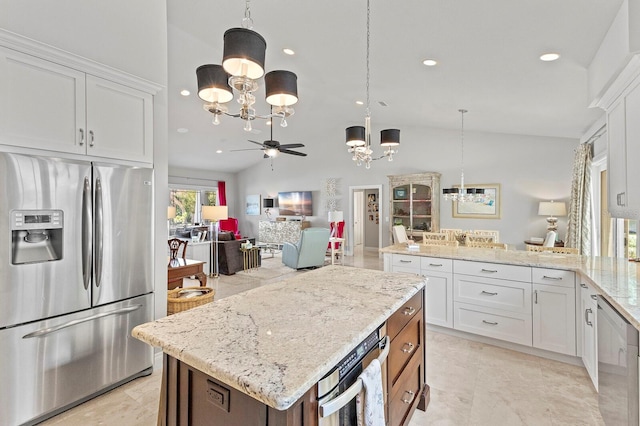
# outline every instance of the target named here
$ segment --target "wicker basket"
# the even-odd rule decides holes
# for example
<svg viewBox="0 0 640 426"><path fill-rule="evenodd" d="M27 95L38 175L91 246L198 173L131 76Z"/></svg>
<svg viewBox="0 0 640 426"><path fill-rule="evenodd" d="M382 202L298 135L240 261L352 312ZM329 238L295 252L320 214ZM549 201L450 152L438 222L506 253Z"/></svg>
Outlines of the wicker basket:
<svg viewBox="0 0 640 426"><path fill-rule="evenodd" d="M213 301L215 292L214 290L208 287L187 287L185 288L178 288L168 291L167 298L167 314L169 315L196 307ZM179 297L181 292L184 293L191 291L202 291L206 293L193 297Z"/></svg>

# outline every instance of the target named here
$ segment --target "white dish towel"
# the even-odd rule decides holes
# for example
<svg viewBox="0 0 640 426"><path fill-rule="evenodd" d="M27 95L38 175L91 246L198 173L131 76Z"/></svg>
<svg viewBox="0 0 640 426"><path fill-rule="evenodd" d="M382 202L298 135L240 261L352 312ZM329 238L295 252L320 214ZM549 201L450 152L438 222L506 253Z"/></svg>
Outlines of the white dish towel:
<svg viewBox="0 0 640 426"><path fill-rule="evenodd" d="M356 396L357 420L358 426L385 426L383 388L382 383L381 366L378 360L374 359L359 376L363 383L363 391Z"/></svg>

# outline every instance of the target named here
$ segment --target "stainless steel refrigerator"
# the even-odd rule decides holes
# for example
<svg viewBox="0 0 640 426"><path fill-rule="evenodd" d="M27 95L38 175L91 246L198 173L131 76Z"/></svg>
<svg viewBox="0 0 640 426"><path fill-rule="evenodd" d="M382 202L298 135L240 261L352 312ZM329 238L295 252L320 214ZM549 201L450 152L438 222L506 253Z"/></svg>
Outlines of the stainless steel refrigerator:
<svg viewBox="0 0 640 426"><path fill-rule="evenodd" d="M131 328L153 319L153 268L152 169L0 152L0 425L33 424L140 375L151 374L153 348L131 337Z"/></svg>

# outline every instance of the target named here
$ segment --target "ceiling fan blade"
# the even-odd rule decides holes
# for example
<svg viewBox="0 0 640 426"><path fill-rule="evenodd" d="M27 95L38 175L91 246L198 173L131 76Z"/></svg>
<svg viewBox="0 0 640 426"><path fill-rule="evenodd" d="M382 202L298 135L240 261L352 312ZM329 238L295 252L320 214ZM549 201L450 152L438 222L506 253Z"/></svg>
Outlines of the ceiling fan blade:
<svg viewBox="0 0 640 426"><path fill-rule="evenodd" d="M283 153L299 156L307 156L307 154L302 152L294 151L286 149L280 149L280 152Z"/></svg>
<svg viewBox="0 0 640 426"><path fill-rule="evenodd" d="M280 148L283 149L296 148L300 148L305 146L304 144L296 143L294 144L288 144L280 145Z"/></svg>
<svg viewBox="0 0 640 426"><path fill-rule="evenodd" d="M262 150L265 148L249 148L245 149L241 149L229 150L229 152L247 151L258 150Z"/></svg>
<svg viewBox="0 0 640 426"><path fill-rule="evenodd" d="M261 146L261 147L266 148L266 146L262 143L257 142L252 140L248 140L248 141Z"/></svg>

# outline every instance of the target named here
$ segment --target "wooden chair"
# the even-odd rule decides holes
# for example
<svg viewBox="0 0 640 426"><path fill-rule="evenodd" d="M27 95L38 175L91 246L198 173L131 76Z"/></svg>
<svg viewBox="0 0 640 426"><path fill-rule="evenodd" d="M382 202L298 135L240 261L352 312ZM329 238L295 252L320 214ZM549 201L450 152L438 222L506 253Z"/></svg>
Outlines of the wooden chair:
<svg viewBox="0 0 640 426"><path fill-rule="evenodd" d="M448 236L446 233L430 232L422 232L422 238L423 242L427 240L431 240L446 241L448 240Z"/></svg>
<svg viewBox="0 0 640 426"><path fill-rule="evenodd" d="M426 246L450 246L455 247L459 246L459 245L458 241L441 240L429 239L423 239L422 244Z"/></svg>
<svg viewBox="0 0 640 426"><path fill-rule="evenodd" d="M496 249L507 250L507 244L503 243L488 242L474 241L468 241L466 244L467 247L482 248Z"/></svg>
<svg viewBox="0 0 640 426"><path fill-rule="evenodd" d="M438 232L447 234L447 239L450 241L457 241L456 236L456 234L460 234L464 231L461 229L445 228L441 228Z"/></svg>
<svg viewBox="0 0 640 426"><path fill-rule="evenodd" d="M553 253L568 254L580 254L578 248L566 247L548 247L532 245L526 244L526 251L539 252Z"/></svg>
<svg viewBox="0 0 640 426"><path fill-rule="evenodd" d="M499 231L495 230L474 230L469 232L474 235L490 236L493 236L493 242L497 243L498 241L499 243ZM470 233L466 234L469 235L469 234Z"/></svg>
<svg viewBox="0 0 640 426"><path fill-rule="evenodd" d="M466 236L466 240L465 245L470 246L470 244L477 243L495 243L495 237L492 235L485 234L467 233Z"/></svg>
<svg viewBox="0 0 640 426"><path fill-rule="evenodd" d="M184 260L186 257L186 249L188 242L187 240L182 240L177 238L173 238L168 241L169 248L170 252L170 259L176 259L180 250L182 251L181 256Z"/></svg>

